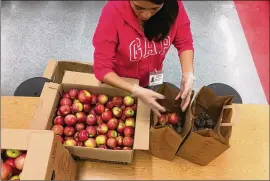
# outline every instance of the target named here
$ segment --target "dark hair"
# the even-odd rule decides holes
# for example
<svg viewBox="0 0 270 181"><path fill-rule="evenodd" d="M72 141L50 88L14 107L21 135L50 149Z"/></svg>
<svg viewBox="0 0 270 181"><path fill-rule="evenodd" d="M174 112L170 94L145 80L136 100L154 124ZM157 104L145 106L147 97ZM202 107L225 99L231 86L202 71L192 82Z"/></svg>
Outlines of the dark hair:
<svg viewBox="0 0 270 181"><path fill-rule="evenodd" d="M177 0L147 0L155 4L161 5L160 4L164 3L162 8L153 16L147 21L145 22L144 27L144 31L145 35L149 41L160 41L164 39L168 34L170 30L171 27L175 21L177 17L179 9Z"/></svg>

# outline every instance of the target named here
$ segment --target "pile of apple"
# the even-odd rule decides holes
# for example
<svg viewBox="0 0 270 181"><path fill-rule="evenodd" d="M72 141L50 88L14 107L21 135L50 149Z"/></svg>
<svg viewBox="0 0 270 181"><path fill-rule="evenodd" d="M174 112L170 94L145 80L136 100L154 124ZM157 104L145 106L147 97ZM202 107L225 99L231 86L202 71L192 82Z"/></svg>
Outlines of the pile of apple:
<svg viewBox="0 0 270 181"><path fill-rule="evenodd" d="M12 149L9 149L5 150L1 150L1 180L20 180L20 173L21 173L23 168L26 155L26 152L24 151L16 150Z"/></svg>
<svg viewBox="0 0 270 181"><path fill-rule="evenodd" d="M72 89L63 94L57 111L57 115L53 121L52 131L56 134L61 143L70 146L82 146L92 148L98 148L120 150L131 150L133 145L134 139L135 119L137 106L134 99L129 96L124 97L118 96L111 98L104 94L95 95L86 90Z"/></svg>

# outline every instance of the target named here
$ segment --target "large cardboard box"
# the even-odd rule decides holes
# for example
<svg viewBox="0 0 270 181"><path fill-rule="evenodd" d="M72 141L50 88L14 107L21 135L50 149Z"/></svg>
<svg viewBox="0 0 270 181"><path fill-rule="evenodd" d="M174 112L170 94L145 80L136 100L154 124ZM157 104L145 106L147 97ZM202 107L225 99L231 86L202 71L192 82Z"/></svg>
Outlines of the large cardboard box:
<svg viewBox="0 0 270 181"><path fill-rule="evenodd" d="M103 93L109 96L125 96L131 94L123 90L102 83L97 80L93 74L84 73L78 72L66 71L61 84L51 83L45 83L42 93L40 97L40 102L37 108L32 121L31 128L34 129L51 129L53 119L56 114L57 107L62 94L68 91L72 88L82 89L86 89L95 94ZM73 146L75 147L67 146L66 147L72 155L82 158L94 159L101 160L110 161L131 163L133 158L134 150L110 150L100 149L96 148L94 149L83 147ZM137 106L136 123L133 149L138 150L149 150L149 139L150 117L150 110L139 98L137 101ZM138 80L128 79L128 81L133 81L134 83L138 83Z"/></svg>
<svg viewBox="0 0 270 181"><path fill-rule="evenodd" d="M72 157L68 151L58 140L52 131L25 130L19 129L6 129L2 128L1 131L1 149L17 149L27 151L27 153L22 173L21 174L21 180L75 180L77 168L76 164Z"/></svg>

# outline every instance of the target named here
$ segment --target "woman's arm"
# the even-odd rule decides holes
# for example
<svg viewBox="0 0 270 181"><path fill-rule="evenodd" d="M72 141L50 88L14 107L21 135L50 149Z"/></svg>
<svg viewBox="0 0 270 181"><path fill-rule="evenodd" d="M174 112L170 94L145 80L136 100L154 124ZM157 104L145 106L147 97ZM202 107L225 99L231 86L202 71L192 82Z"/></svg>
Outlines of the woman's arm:
<svg viewBox="0 0 270 181"><path fill-rule="evenodd" d="M194 72L194 63L193 58L194 60L194 54L193 50L185 50L187 51L182 51L184 52L180 53L179 57L181 66L182 73L189 72L195 73Z"/></svg>

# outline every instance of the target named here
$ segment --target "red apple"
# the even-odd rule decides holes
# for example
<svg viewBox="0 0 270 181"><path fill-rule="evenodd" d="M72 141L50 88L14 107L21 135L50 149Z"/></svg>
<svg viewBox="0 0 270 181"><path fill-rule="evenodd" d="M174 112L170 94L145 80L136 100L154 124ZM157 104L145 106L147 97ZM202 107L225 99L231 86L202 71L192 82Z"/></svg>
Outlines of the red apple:
<svg viewBox="0 0 270 181"><path fill-rule="evenodd" d="M79 132L76 132L73 137L74 138L70 137L73 139L78 143L79 141L79 137L78 136Z"/></svg>
<svg viewBox="0 0 270 181"><path fill-rule="evenodd" d="M18 175L21 171L17 169L15 163L15 159L13 158L8 158L5 162L5 163L10 165L12 168L12 175Z"/></svg>
<svg viewBox="0 0 270 181"><path fill-rule="evenodd" d="M82 112L83 110L83 104L78 102L76 102L72 104L72 111L73 113Z"/></svg>
<svg viewBox="0 0 270 181"><path fill-rule="evenodd" d="M101 116L102 118L105 122L109 121L112 117L113 115L111 111L110 110L106 110L108 111L103 112Z"/></svg>
<svg viewBox="0 0 270 181"><path fill-rule="evenodd" d="M57 116L54 120L54 125L60 125L64 126L65 122L64 124L64 118L61 116Z"/></svg>
<svg viewBox="0 0 270 181"><path fill-rule="evenodd" d="M122 111L124 111L126 107L124 104L121 106Z"/></svg>
<svg viewBox="0 0 270 181"><path fill-rule="evenodd" d="M72 105L72 101L68 98L62 98L60 102L61 107L62 106L65 105L71 106Z"/></svg>
<svg viewBox="0 0 270 181"><path fill-rule="evenodd" d="M89 91L85 90L80 90L78 94L78 98L80 102L85 104L86 103L91 103L91 93Z"/></svg>
<svg viewBox="0 0 270 181"><path fill-rule="evenodd" d="M101 134L106 134L108 131L108 126L104 123L102 123L98 125L97 131Z"/></svg>
<svg viewBox="0 0 270 181"><path fill-rule="evenodd" d="M135 127L135 118L127 118L125 122L125 125L128 126Z"/></svg>
<svg viewBox="0 0 270 181"><path fill-rule="evenodd" d="M119 133L123 133L125 128L126 127L124 122L122 121L120 121L118 125L117 130Z"/></svg>
<svg viewBox="0 0 270 181"><path fill-rule="evenodd" d="M81 130L78 134L78 140L82 142L86 141L87 140L89 135L87 131L85 130Z"/></svg>
<svg viewBox="0 0 270 181"><path fill-rule="evenodd" d="M83 123L77 123L75 127L76 131L78 131L78 132L82 130L85 130L85 124Z"/></svg>
<svg viewBox="0 0 270 181"><path fill-rule="evenodd" d="M114 105L112 101L110 99L106 104L106 108L111 109L115 106Z"/></svg>
<svg viewBox="0 0 270 181"><path fill-rule="evenodd" d="M134 105L130 107L136 112L137 110L137 104L132 104Z"/></svg>
<svg viewBox="0 0 270 181"><path fill-rule="evenodd" d="M24 152L23 154L22 154L18 157L15 159L15 165L18 170L22 170L23 168L26 155Z"/></svg>
<svg viewBox="0 0 270 181"><path fill-rule="evenodd" d="M81 147L85 144L83 142L77 141L77 146L81 146Z"/></svg>
<svg viewBox="0 0 270 181"><path fill-rule="evenodd" d="M134 139L131 137L124 137L123 141L123 145L129 147L131 147L133 145Z"/></svg>
<svg viewBox="0 0 270 181"><path fill-rule="evenodd" d="M78 89L72 89L70 90L69 91L69 95L71 99L77 99L79 91Z"/></svg>
<svg viewBox="0 0 270 181"><path fill-rule="evenodd" d="M69 137L74 135L75 133L76 132L74 127L68 126L64 128L64 132L65 136L68 136Z"/></svg>
<svg viewBox="0 0 270 181"><path fill-rule="evenodd" d="M132 97L128 96L126 96L125 98L124 96L123 102L125 106L132 106L134 103L134 99Z"/></svg>
<svg viewBox="0 0 270 181"><path fill-rule="evenodd" d="M52 131L57 135L63 135L64 128L62 127L64 126L59 125L55 125L52 127Z"/></svg>
<svg viewBox="0 0 270 181"><path fill-rule="evenodd" d="M113 150L122 150L122 148L120 147L114 147Z"/></svg>
<svg viewBox="0 0 270 181"><path fill-rule="evenodd" d="M124 135L127 136L133 136L134 134L134 128L129 126L126 126L124 130Z"/></svg>
<svg viewBox="0 0 270 181"><path fill-rule="evenodd" d="M95 94L91 94L91 104L96 104L97 102L97 96Z"/></svg>
<svg viewBox="0 0 270 181"><path fill-rule="evenodd" d="M64 93L62 97L63 98L69 98L70 99L69 93Z"/></svg>
<svg viewBox="0 0 270 181"><path fill-rule="evenodd" d="M87 133L88 131L89 137L95 137L97 132L97 131L95 126L88 126L86 129Z"/></svg>
<svg viewBox="0 0 270 181"><path fill-rule="evenodd" d="M107 133L107 137L110 138L116 138L117 136L117 132L114 130L109 130Z"/></svg>
<svg viewBox="0 0 270 181"><path fill-rule="evenodd" d="M77 137L74 135L74 137L73 136L66 136L64 137L64 141L69 140L69 139L72 139L73 141L74 137ZM75 133L76 134L76 133Z"/></svg>
<svg viewBox="0 0 270 181"><path fill-rule="evenodd" d="M76 113L76 118L78 123L85 123L86 117L85 113L83 112L80 112Z"/></svg>
<svg viewBox="0 0 270 181"><path fill-rule="evenodd" d="M62 116L62 114L58 108L57 112L57 116Z"/></svg>
<svg viewBox="0 0 270 181"><path fill-rule="evenodd" d="M122 114L122 109L118 107L114 107L112 110L113 114L116 118L121 118Z"/></svg>
<svg viewBox="0 0 270 181"><path fill-rule="evenodd" d="M84 142L84 146L90 148L96 148L96 140L93 138L89 138Z"/></svg>
<svg viewBox="0 0 270 181"><path fill-rule="evenodd" d="M77 119L76 116L75 116L71 114L70 114L68 115L64 118L65 125L66 124L68 126L73 126L77 123Z"/></svg>
<svg viewBox="0 0 270 181"><path fill-rule="evenodd" d="M104 105L100 104L97 104L94 109L96 114L102 114L105 110L105 109Z"/></svg>
<svg viewBox="0 0 270 181"><path fill-rule="evenodd" d="M105 105L106 104L108 100L108 96L104 94L99 94L97 98L97 99L100 104Z"/></svg>
<svg viewBox="0 0 270 181"><path fill-rule="evenodd" d="M97 121L97 125L98 124L104 123L104 122L101 116L97 115L96 117Z"/></svg>
<svg viewBox="0 0 270 181"><path fill-rule="evenodd" d="M125 121L126 119L125 115L122 115L121 118L122 121Z"/></svg>
<svg viewBox="0 0 270 181"><path fill-rule="evenodd" d="M91 109L91 105L89 104L83 104L83 109L85 113L89 113Z"/></svg>
<svg viewBox="0 0 270 181"><path fill-rule="evenodd" d="M123 150L131 150L131 148L129 147L123 147Z"/></svg>
<svg viewBox="0 0 270 181"><path fill-rule="evenodd" d="M133 117L135 113L133 109L130 107L126 107L123 113L126 117L126 118Z"/></svg>
<svg viewBox="0 0 270 181"><path fill-rule="evenodd" d="M96 142L98 146L101 145L105 145L107 140L107 137L104 135L98 135L96 138Z"/></svg>
<svg viewBox="0 0 270 181"><path fill-rule="evenodd" d="M168 115L166 114L162 114L158 119L158 123L161 125L166 125L168 122Z"/></svg>
<svg viewBox="0 0 270 181"><path fill-rule="evenodd" d="M113 105L117 107L121 107L123 103L123 101L122 97L118 96L117 96L113 98L112 101Z"/></svg>
<svg viewBox="0 0 270 181"><path fill-rule="evenodd" d="M118 147L119 146L123 146L123 137L122 136L118 136L119 137L116 137Z"/></svg>
<svg viewBox="0 0 270 181"><path fill-rule="evenodd" d="M108 129L113 130L117 128L118 124L118 120L115 118L111 118L107 123Z"/></svg>
<svg viewBox="0 0 270 181"><path fill-rule="evenodd" d="M64 140L62 136L58 135L57 136L58 140L62 143L64 142Z"/></svg>
<svg viewBox="0 0 270 181"><path fill-rule="evenodd" d="M68 105L64 105L60 107L59 110L62 116L63 115L64 116L70 114L71 112L71 110L69 106Z"/></svg>
<svg viewBox="0 0 270 181"><path fill-rule="evenodd" d="M92 114L89 114L86 118L86 124L89 125L95 125L97 122L96 116Z"/></svg>
<svg viewBox="0 0 270 181"><path fill-rule="evenodd" d="M90 114L96 115L96 113L94 109L95 108L92 108L89 113Z"/></svg>
<svg viewBox="0 0 270 181"><path fill-rule="evenodd" d="M77 142L73 139L69 139L65 141L64 144L64 145L71 146L77 146Z"/></svg>
<svg viewBox="0 0 270 181"><path fill-rule="evenodd" d="M178 123L179 119L179 118L176 113L173 113L168 116L169 118L169 120L168 120L170 124L174 125Z"/></svg>
<svg viewBox="0 0 270 181"><path fill-rule="evenodd" d="M117 146L117 142L115 138L108 138L107 143L106 141L107 145L108 146L111 148L113 148Z"/></svg>
<svg viewBox="0 0 270 181"><path fill-rule="evenodd" d="M1 180L7 180L9 176L10 177L12 173L12 168L9 164L5 163L2 163L1 166Z"/></svg>
<svg viewBox="0 0 270 181"><path fill-rule="evenodd" d="M104 112L111 110L110 109L105 107Z"/></svg>

